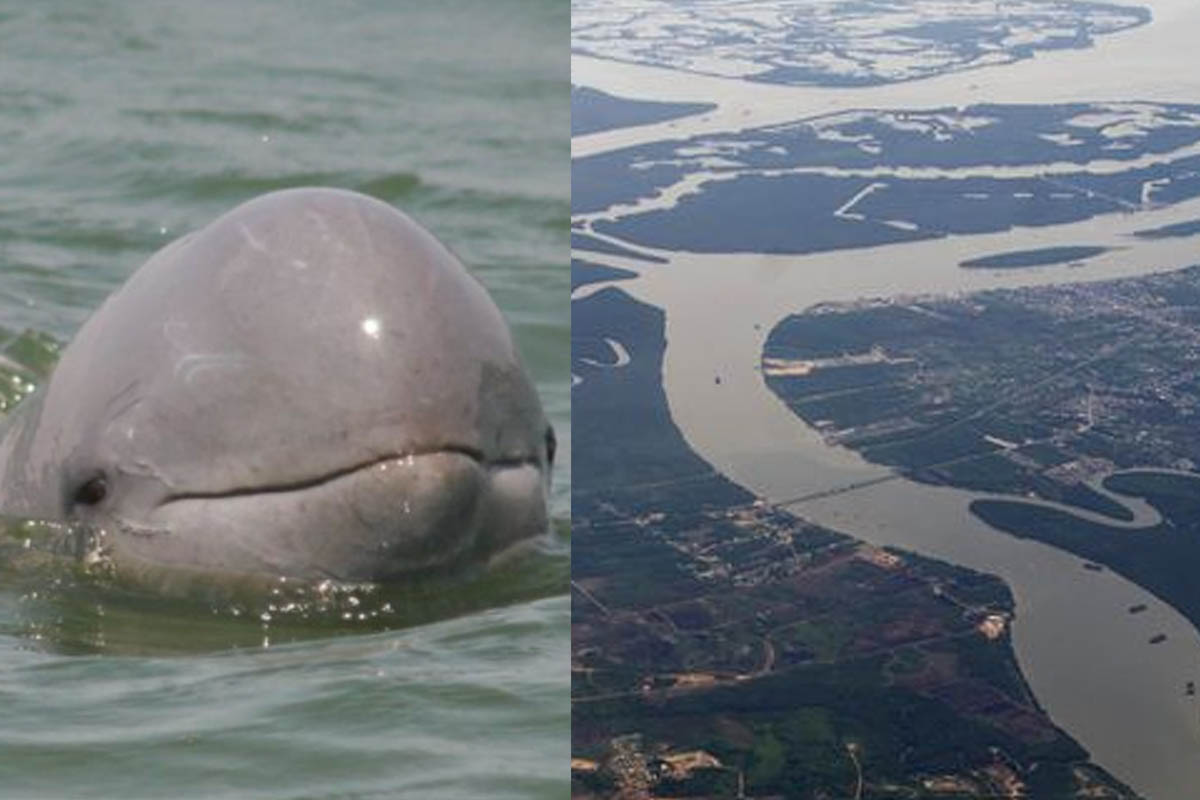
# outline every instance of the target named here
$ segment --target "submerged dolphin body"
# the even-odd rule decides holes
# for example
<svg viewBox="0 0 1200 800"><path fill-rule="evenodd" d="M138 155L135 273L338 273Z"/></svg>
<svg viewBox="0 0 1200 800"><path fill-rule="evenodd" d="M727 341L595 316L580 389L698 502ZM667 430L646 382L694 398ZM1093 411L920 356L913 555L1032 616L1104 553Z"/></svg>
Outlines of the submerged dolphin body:
<svg viewBox="0 0 1200 800"><path fill-rule="evenodd" d="M254 199L156 253L89 319L63 353L50 380L15 412L0 442L0 513L66 521L92 532L100 553L120 571L138 577L191 573L358 581L385 580L482 561L548 528L547 495L555 439L502 316L485 291L432 235L390 206L354 192L295 188Z"/></svg>

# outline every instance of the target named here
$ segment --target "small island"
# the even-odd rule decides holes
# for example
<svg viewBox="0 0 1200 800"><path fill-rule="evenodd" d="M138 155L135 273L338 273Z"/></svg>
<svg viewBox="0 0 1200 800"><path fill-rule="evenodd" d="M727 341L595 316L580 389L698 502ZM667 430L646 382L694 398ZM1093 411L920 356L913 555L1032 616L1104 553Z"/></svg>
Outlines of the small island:
<svg viewBox="0 0 1200 800"><path fill-rule="evenodd" d="M1060 246L1008 252L981 257L960 262L959 266L968 269L1001 269L1034 267L1082 261L1107 252L1109 248L1098 246Z"/></svg>
<svg viewBox="0 0 1200 800"><path fill-rule="evenodd" d="M571 92L571 136L578 136L621 128L660 122L709 111L715 108L715 103L675 103L629 100L590 88L573 86Z"/></svg>
<svg viewBox="0 0 1200 800"><path fill-rule="evenodd" d="M1192 236L1200 233L1200 219L1187 221L1163 226L1151 229L1140 230L1133 233L1135 237L1146 239L1157 239Z"/></svg>

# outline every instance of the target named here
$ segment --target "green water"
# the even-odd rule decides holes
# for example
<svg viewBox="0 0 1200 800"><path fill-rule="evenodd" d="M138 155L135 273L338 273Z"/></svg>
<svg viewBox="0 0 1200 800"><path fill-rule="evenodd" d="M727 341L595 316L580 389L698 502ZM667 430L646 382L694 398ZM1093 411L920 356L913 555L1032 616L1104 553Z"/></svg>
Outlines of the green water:
<svg viewBox="0 0 1200 800"><path fill-rule="evenodd" d="M569 225L567 0L411 2L64 2L0 4L0 329L39 331L65 342L104 297L160 246L258 193L289 186L319 184L359 189L397 205L435 231L488 286L512 325L560 439L552 509L565 539L570 483L567 238ZM522 797L564 797L568 791L568 559L565 545L546 547L491 584L435 585L390 600L433 608L429 614L380 614L384 598L344 598L333 614L259 616L259 610L230 603L185 606L74 583L69 574L40 580L0 573L0 796L9 797Z"/></svg>

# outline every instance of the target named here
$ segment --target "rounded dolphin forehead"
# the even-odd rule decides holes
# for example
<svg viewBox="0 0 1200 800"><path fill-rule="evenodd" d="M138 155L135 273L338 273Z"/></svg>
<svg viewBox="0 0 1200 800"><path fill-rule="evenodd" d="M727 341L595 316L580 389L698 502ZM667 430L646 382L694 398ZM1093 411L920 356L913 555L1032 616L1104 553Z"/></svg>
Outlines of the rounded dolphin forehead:
<svg viewBox="0 0 1200 800"><path fill-rule="evenodd" d="M64 356L60 369L87 373L72 391L104 394L102 414L84 422L120 456L200 490L211 483L212 464L236 463L221 481L299 478L374 456L452 444L503 457L540 438L541 411L503 320L484 290L437 240L410 219L377 200L338 190L289 190L253 200L155 255L88 323ZM291 463L302 450L304 463Z"/></svg>
<svg viewBox="0 0 1200 800"><path fill-rule="evenodd" d="M259 369L295 378L307 377L325 384L326 401L336 400L340 381L349 387L434 391L454 388L455 378L412 382L438 368L458 372L489 363L500 365L516 359L509 333L494 303L452 255L425 230L392 208L363 196L332 190L296 190L269 195L247 204L222 217L171 254L165 271L196 276L205 309L193 302L185 314L167 315L163 332L178 350L181 327L190 321L203 330L201 340L227 342L236 353L259 360ZM362 398L353 398L352 406L362 407Z"/></svg>

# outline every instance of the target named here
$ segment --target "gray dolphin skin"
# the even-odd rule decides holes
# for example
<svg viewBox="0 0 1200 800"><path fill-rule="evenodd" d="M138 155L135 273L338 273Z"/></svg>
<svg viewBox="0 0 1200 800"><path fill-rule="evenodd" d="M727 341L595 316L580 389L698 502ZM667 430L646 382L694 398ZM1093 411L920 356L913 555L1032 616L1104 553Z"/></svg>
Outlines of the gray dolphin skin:
<svg viewBox="0 0 1200 800"><path fill-rule="evenodd" d="M15 411L0 441L0 513L29 518L64 520L92 533L96 551L120 573L156 581L174 573L381 581L487 561L516 543L548 531L547 499L555 439L504 320L485 290L429 232L385 203L346 190L307 188L275 192L250 201L157 252L88 320L65 350L50 379Z"/></svg>

